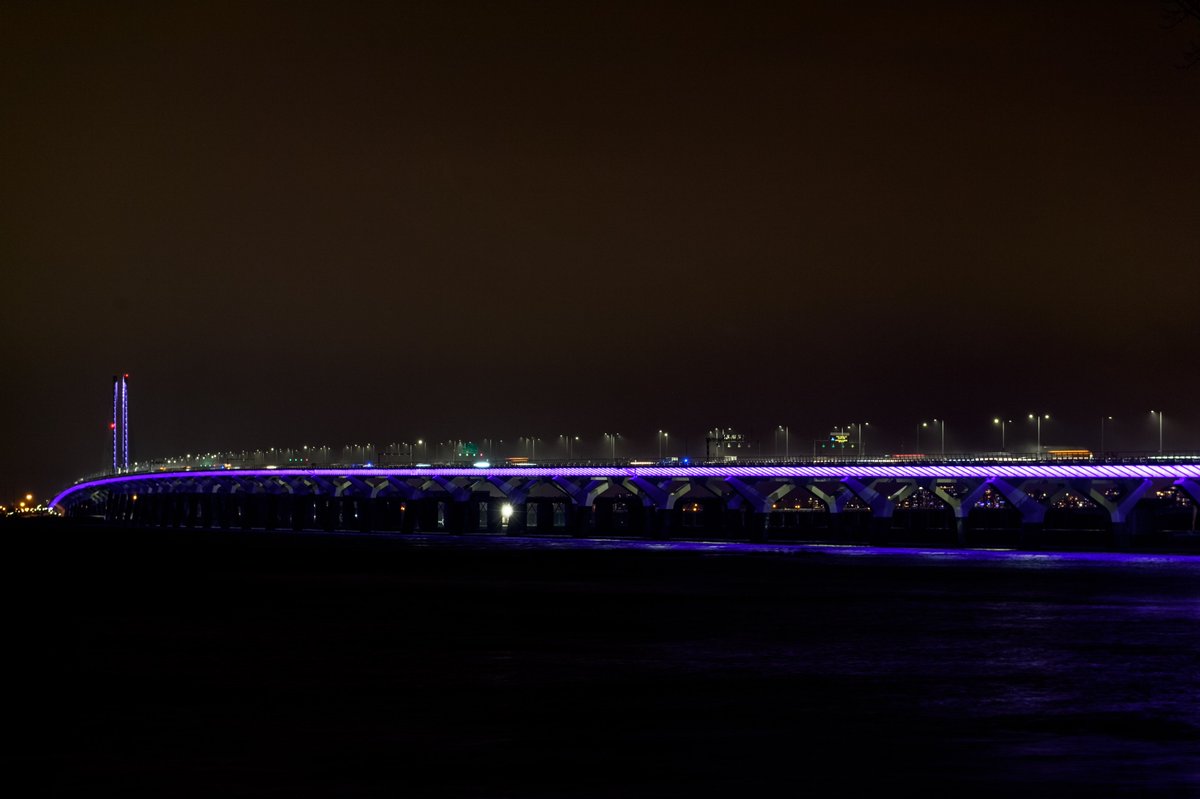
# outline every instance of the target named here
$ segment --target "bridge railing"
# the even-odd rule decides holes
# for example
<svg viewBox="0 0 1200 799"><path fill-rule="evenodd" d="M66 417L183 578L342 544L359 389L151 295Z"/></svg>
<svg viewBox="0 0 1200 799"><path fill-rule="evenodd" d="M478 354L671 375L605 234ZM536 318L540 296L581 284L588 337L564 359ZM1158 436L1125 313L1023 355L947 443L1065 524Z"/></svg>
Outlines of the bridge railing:
<svg viewBox="0 0 1200 799"><path fill-rule="evenodd" d="M826 456L795 458L729 458L713 460L680 458L556 459L539 459L535 462L522 459L506 459L490 464L496 466L578 467L667 466L810 466L925 464L1062 464L1125 465L1190 462L1200 462L1200 451L1132 451L1098 453L1085 457L1061 457L1037 452L990 452L931 454L884 454L859 458ZM362 469L438 467L469 468L477 461L471 458L441 459L435 462L415 462L407 458L383 458L363 463L326 460L267 459L259 457L246 457L244 453L214 453L205 455L149 460L135 463L127 470L98 472L81 477L76 483L122 474L144 474L168 471L264 469L327 469L353 471Z"/></svg>

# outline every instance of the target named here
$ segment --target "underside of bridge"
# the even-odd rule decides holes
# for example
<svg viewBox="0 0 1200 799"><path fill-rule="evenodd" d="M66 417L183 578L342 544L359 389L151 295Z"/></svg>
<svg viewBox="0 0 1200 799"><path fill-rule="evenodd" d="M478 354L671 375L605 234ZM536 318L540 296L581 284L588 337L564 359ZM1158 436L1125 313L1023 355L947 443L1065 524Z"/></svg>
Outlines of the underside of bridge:
<svg viewBox="0 0 1200 799"><path fill-rule="evenodd" d="M523 535L640 536L651 538L779 539L883 543L922 542L964 546L1080 544L1124 548L1141 541L1160 541L1197 532L1200 483L1194 478L1161 477L1090 479L1067 476L1052 478L828 478L729 476L718 477L572 476L482 476L208 472L171 475L133 475L69 489L58 503L68 516L139 526L196 528Z"/></svg>

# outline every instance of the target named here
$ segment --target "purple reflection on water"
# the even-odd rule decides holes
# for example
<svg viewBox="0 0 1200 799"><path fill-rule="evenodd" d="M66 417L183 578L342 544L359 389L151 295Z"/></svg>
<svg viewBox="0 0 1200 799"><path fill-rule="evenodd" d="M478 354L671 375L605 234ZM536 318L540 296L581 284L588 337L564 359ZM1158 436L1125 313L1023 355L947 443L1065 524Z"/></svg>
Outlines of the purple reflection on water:
<svg viewBox="0 0 1200 799"><path fill-rule="evenodd" d="M521 549L628 550L678 552L698 552L718 554L802 554L835 557L879 557L883 558L1024 564L1116 563L1141 565L1182 564L1200 567L1200 555L1181 554L1096 552L1090 551L1031 551L1004 549L965 549L918 547L882 547L854 544L766 543L690 540L655 541L622 538L526 537L475 534L459 536L442 533L346 533L318 533L317 535L386 538L408 541L421 545L443 545L451 547L491 547Z"/></svg>

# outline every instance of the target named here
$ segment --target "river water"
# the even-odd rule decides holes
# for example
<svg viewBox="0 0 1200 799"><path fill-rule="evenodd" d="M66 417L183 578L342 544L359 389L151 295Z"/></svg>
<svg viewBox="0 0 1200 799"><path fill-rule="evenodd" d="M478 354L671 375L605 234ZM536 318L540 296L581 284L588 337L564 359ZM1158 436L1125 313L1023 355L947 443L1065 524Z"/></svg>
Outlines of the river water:
<svg viewBox="0 0 1200 799"><path fill-rule="evenodd" d="M1200 796L1200 558L816 547L495 540L468 538L55 529L25 541L8 559L21 662L29 666L20 704L28 720L22 757L40 770L48 793L116 791L125 795L611 797L797 794L919 796Z"/></svg>

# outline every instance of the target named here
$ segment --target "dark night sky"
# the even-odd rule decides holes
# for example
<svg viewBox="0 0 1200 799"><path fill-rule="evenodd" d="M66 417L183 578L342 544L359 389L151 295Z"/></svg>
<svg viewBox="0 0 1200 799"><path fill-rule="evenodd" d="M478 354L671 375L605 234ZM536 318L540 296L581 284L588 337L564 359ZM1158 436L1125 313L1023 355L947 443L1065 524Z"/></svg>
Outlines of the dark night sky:
<svg viewBox="0 0 1200 799"><path fill-rule="evenodd" d="M1099 415L1115 415L1112 444L1130 449L1156 446L1148 409L1166 408L1167 448L1200 448L1197 312L1200 293L1200 67L1179 70L1189 30L1164 30L1157 2L1030 2L1005 3L609 4L112 3L6 3L0 10L0 266L4 279L1 498L29 488L44 493L103 465L111 374L130 371L137 456L304 443L577 433L589 440L614 429L651 451L654 429L667 428L697 451L705 427L728 424L759 433L787 423L800 443L838 423L870 419L878 448L909 451L918 419L948 417L948 449L995 448L991 416L1050 410L1045 443L1097 447ZM1032 438L1031 425L1014 424L1009 444Z"/></svg>

